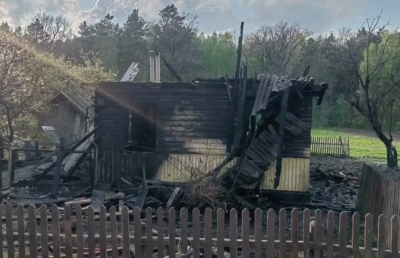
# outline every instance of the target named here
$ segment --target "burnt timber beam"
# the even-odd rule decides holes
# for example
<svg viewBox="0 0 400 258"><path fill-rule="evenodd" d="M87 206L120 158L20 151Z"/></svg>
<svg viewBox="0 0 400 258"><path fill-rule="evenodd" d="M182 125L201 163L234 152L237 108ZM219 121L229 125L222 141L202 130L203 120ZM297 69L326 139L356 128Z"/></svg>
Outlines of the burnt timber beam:
<svg viewBox="0 0 400 258"><path fill-rule="evenodd" d="M319 94L319 99L318 97L317 105L321 105L322 102L326 91L328 88L328 83L321 83L321 88L322 88Z"/></svg>
<svg viewBox="0 0 400 258"><path fill-rule="evenodd" d="M102 125L99 125L90 132L83 137L83 138L70 148L70 151L74 151L77 148L93 135L98 129L102 127ZM40 180L52 170L56 165L57 161L55 161L48 167L39 175L37 176L36 181L38 181ZM69 152L67 152L63 154L63 159L65 159L68 155L72 154Z"/></svg>
<svg viewBox="0 0 400 258"><path fill-rule="evenodd" d="M276 169L274 185L274 189L275 189L279 186L281 173L282 169L282 161L283 155L282 157L283 149L283 140L285 131L286 115L288 103L289 89L285 88L283 92L282 103L281 105L280 122L278 140L278 147L276 163Z"/></svg>
<svg viewBox="0 0 400 258"><path fill-rule="evenodd" d="M234 139L233 145L233 149L235 150L239 148L240 148L242 140L243 131L245 130L244 125L245 124L244 120L245 106L246 102L246 98L245 93L246 95L247 79L247 66L245 65L243 69L243 77L240 84L241 85L240 90L239 98L237 108L237 121Z"/></svg>

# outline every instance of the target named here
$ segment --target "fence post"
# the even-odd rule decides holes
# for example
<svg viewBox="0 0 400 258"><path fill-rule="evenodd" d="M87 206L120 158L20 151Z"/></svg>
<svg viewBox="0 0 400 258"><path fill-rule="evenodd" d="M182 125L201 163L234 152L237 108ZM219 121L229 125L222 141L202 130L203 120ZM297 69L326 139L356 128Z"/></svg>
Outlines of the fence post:
<svg viewBox="0 0 400 258"><path fill-rule="evenodd" d="M63 154L64 156L63 150L65 146L65 138L60 137L60 144L59 149L57 154L56 169L54 174L52 190L51 195L52 197L57 198L58 194L58 189L60 181L61 168L63 160Z"/></svg>
<svg viewBox="0 0 400 258"><path fill-rule="evenodd" d="M9 183L8 188L10 188L14 180L15 170L15 166L17 150L14 148L14 144L12 143L10 143L9 151L8 168L8 175Z"/></svg>

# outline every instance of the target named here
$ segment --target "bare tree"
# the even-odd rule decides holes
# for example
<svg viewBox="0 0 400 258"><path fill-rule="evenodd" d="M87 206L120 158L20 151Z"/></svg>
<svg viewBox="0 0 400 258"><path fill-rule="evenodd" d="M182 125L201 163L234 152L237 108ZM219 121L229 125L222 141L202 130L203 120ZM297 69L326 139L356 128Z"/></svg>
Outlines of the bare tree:
<svg viewBox="0 0 400 258"><path fill-rule="evenodd" d="M380 21L381 15L374 18L367 19L363 27L356 34L348 29L342 29L340 33L342 41L343 51L342 57L344 68L351 72L348 81L351 88L351 96L349 96L349 102L370 124L375 133L385 146L387 151L387 164L389 168L397 167L397 152L393 142L392 130L394 119L393 113L396 108L396 103L400 94L400 77L398 71L400 68L400 36L396 30L390 31L386 30L387 24L380 26Z"/></svg>
<svg viewBox="0 0 400 258"><path fill-rule="evenodd" d="M269 73L282 74L287 72L289 66L298 58L300 49L302 45L308 37L312 35L313 33L297 24L289 24L286 22L282 22L275 25L264 25L255 32L251 34L245 39L244 48L245 52L254 63L258 67L263 71L268 70Z"/></svg>

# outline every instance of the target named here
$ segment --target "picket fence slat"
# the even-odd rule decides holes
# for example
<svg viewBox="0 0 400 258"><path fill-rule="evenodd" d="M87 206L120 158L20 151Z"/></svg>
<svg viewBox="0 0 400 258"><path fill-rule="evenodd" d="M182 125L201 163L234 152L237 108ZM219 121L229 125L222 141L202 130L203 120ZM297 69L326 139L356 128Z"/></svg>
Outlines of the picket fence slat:
<svg viewBox="0 0 400 258"><path fill-rule="evenodd" d="M336 138L334 137L311 137L311 154L316 155L327 156L348 157L350 156L349 149L349 139L345 140L341 137Z"/></svg>
<svg viewBox="0 0 400 258"><path fill-rule="evenodd" d="M0 214L5 211L5 221L0 221L5 226L1 235L3 251L1 255L12 258L19 257L105 257L181 257L227 257L227 247L230 257L277 257L287 257L288 253L292 257L376 257L399 257L399 219L396 215L388 219L384 214L376 218L377 226L374 231L372 215L368 214L362 219L358 213L353 214L350 221L347 212L338 213L335 221L335 212L329 211L326 217L326 221L322 221L322 211L318 209L312 217L310 210L306 209L302 212L302 221L300 221L299 210L294 209L289 214L282 208L277 215L274 210L262 211L258 208L254 213L246 209L239 213L235 210L219 209L215 212L208 207L201 215L200 209L194 209L190 217L187 209L176 210L172 208L165 213L162 208L155 211L150 208L142 212L137 206L131 213L126 206L121 209L121 220L117 220L115 207L110 207L109 222L104 205L97 214L91 205L83 210L78 206L73 209L68 206L64 207L61 214L59 208L54 206L49 209L44 205L37 209L32 205L25 209L21 205L14 208L10 204L0 207ZM287 239L287 221L290 217L290 240ZM364 231L364 237L360 236L360 231ZM385 231L390 230L390 237ZM377 242L372 240L377 235ZM13 214L17 219L13 221ZM153 229L153 222L157 224ZM132 223L129 216L133 217ZM326 230L322 228L326 224Z"/></svg>

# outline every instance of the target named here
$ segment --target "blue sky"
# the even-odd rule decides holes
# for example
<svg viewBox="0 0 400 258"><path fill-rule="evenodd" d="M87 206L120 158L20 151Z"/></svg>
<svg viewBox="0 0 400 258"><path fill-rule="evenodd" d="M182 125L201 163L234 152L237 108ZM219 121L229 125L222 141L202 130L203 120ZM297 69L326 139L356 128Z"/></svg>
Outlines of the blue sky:
<svg viewBox="0 0 400 258"><path fill-rule="evenodd" d="M181 11L197 14L200 29L208 33L213 31L238 30L241 21L245 21L245 32L250 32L262 24L272 24L281 21L296 22L317 33L323 33L334 31L343 26L355 28L359 27L365 19L379 14L383 8L382 22L390 20L393 26L397 26L400 20L400 0L270 0L141 0L0 0L0 21L7 21L13 25L27 25L36 13L42 11L56 15L63 14L72 22L72 27L75 31L80 23L85 20L90 23L95 22L103 17L108 13L114 15L119 23L123 23L134 7L139 9L141 15L148 19L157 18L158 11L167 4L174 2Z"/></svg>

